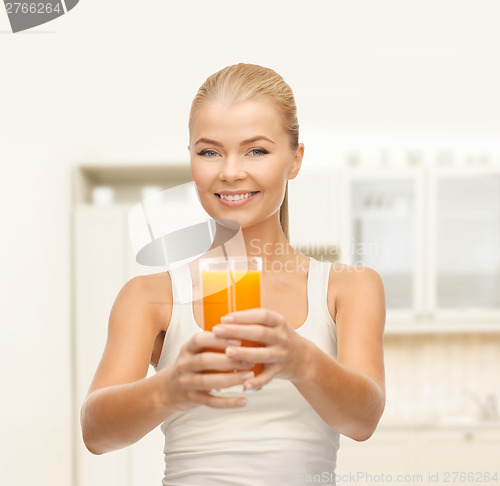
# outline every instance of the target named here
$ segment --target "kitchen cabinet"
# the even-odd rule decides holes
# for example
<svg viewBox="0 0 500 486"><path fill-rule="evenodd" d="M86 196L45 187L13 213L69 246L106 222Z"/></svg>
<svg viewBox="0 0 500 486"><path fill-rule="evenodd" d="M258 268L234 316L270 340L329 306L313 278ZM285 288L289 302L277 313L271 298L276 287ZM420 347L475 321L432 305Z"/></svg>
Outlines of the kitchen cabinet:
<svg viewBox="0 0 500 486"><path fill-rule="evenodd" d="M117 294L126 281L136 275L156 272L162 270L156 267L137 267L129 261L132 257L128 234L128 222L127 218L129 206L123 204L110 207L83 206L75 208L75 324L76 349L75 358L77 410L75 420L79 420L79 410L89 387L103 351L107 335L107 325L110 311ZM97 456L91 454L86 448L81 437L81 430L77 434L77 466L78 486L112 485L121 486L158 485L163 475L163 436L159 426L137 443L123 449ZM147 376L155 373L151 366Z"/></svg>
<svg viewBox="0 0 500 486"><path fill-rule="evenodd" d="M415 471L417 466L415 453L416 447L414 443L416 438L414 434L409 434L405 431L390 431L378 430L369 440L362 442L357 442L345 436L341 436L337 462L336 474L342 477L342 481L338 480L338 484L350 484L354 481L358 484L370 484L374 482L368 475L409 474Z"/></svg>
<svg viewBox="0 0 500 486"><path fill-rule="evenodd" d="M339 484L352 482L354 476L356 484L371 484L382 481L382 476L386 477L383 482L419 484L441 484L452 483L471 484L477 482L487 482L486 473L492 477L496 472L498 482L500 478L500 470L498 466L498 452L500 445L500 429L498 425L489 427L485 422L484 426L476 426L405 425L398 427L390 426L380 427L371 438L364 442L356 442L341 435L336 472ZM468 480L471 472L475 480Z"/></svg>
<svg viewBox="0 0 500 486"><path fill-rule="evenodd" d="M76 403L79 409L74 411L79 424L79 410L89 387L103 351L106 340L108 316L115 297L124 282L123 264L124 260L123 224L120 209L109 208L77 207L74 212L75 250L75 302L75 336L76 348L75 353ZM86 448L81 437L81 430L77 432L77 458L78 486L87 486L99 484L114 485L128 484L128 450L121 450L98 456L92 455Z"/></svg>
<svg viewBox="0 0 500 486"><path fill-rule="evenodd" d="M429 173L429 222L430 230L428 234L428 298L427 312L439 320L465 320L473 318L500 319L500 169L483 168L474 170L443 168L430 168Z"/></svg>
<svg viewBox="0 0 500 486"><path fill-rule="evenodd" d="M445 330L478 331L500 331L500 168L481 167L477 168L422 167L396 169L345 169L341 226L341 260L346 263L371 267L382 276L386 293L387 319L387 331L441 331Z"/></svg>
<svg viewBox="0 0 500 486"><path fill-rule="evenodd" d="M125 283L134 276L165 271L164 267L147 267L136 263L130 241L128 222L128 211L140 198L140 189L142 185L161 184L164 188L190 181L184 167L158 167L144 166L132 171L130 167L84 167L79 167L75 176L75 200L73 216L74 343L75 409L74 409L76 468L77 486L157 486L162 480L164 467L163 454L164 437L159 425L139 441L125 448L98 456L91 454L86 448L81 436L79 412L101 357L106 341L109 315L116 296ZM112 188L115 199L108 205L91 205L92 188L102 185ZM156 372L149 366L148 377Z"/></svg>
<svg viewBox="0 0 500 486"><path fill-rule="evenodd" d="M423 252L424 224L423 206L425 198L423 172L415 169L399 169L359 170L346 169L344 176L343 208L341 258L345 264L367 266L376 270L383 279L386 292L386 306L391 315L408 320L414 316L422 306L423 297L422 290L424 256Z"/></svg>
<svg viewBox="0 0 500 486"><path fill-rule="evenodd" d="M468 483L485 482L484 473L497 474L498 478L496 482L500 481L500 469L498 461L498 453L500 446L500 429L486 430L476 430L472 428L465 428L454 430L436 430L422 434L420 450L422 465L425 470L434 473L438 472L443 481L446 472L474 473L474 479ZM478 481L475 473L483 473L482 481Z"/></svg>

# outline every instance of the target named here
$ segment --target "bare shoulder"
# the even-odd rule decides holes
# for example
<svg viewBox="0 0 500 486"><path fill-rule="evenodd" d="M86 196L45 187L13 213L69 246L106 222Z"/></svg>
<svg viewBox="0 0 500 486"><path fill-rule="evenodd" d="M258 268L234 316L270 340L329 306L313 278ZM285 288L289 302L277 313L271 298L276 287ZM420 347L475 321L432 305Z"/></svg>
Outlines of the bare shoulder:
<svg viewBox="0 0 500 486"><path fill-rule="evenodd" d="M335 262L331 266L328 285L328 305L331 315L335 322L339 308L343 305L351 305L356 295L360 295L366 292L381 303L382 303L385 310L385 293L382 280L378 272L369 267L363 266L355 266L339 262Z"/></svg>
<svg viewBox="0 0 500 486"><path fill-rule="evenodd" d="M365 374L375 380L383 391L385 386L383 354L383 341L386 315L385 292L381 276L373 268L336 263L332 267L330 280L335 299L336 324L338 343L338 353L337 358L339 362Z"/></svg>
<svg viewBox="0 0 500 486"><path fill-rule="evenodd" d="M114 302L109 316L107 340L102 356L87 394L97 389L113 385L133 382L146 376L158 336L162 334L162 327L171 308L171 299L168 292L170 283L169 275L153 274L154 275L136 276L127 281L120 290Z"/></svg>
<svg viewBox="0 0 500 486"><path fill-rule="evenodd" d="M168 325L172 311L172 284L168 272L163 272L152 274L135 276L126 282L118 293L110 313L109 326L115 333L146 333L156 337L165 331Z"/></svg>
<svg viewBox="0 0 500 486"><path fill-rule="evenodd" d="M152 274L137 276L131 279L126 285L130 285L135 291L144 304L149 306L154 317L154 321L157 327L157 333L165 332L168 326L172 312L172 304L173 300L172 293L172 283L170 274L167 272L161 272ZM132 289L131 293L135 292Z"/></svg>

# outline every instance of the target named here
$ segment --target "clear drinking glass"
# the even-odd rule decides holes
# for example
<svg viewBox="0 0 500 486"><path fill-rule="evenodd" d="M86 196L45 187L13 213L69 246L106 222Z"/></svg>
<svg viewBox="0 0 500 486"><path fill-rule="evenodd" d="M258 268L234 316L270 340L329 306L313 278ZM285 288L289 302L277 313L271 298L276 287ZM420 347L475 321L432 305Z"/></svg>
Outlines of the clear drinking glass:
<svg viewBox="0 0 500 486"><path fill-rule="evenodd" d="M231 312L261 307L261 289L262 257L215 257L213 258L200 258L199 263L199 278L203 300L203 322L205 330L211 331L214 325L221 323L221 317ZM256 377L262 370L263 364L257 362L249 371L254 371ZM260 343L242 339L242 346L259 347ZM221 352L220 350L210 349L215 352Z"/></svg>

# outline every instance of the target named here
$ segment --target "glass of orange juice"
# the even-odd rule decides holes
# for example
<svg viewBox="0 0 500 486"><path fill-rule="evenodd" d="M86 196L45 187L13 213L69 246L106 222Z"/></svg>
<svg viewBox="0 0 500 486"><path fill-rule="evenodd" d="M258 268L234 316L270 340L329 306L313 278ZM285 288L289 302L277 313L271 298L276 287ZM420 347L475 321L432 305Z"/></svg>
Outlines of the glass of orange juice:
<svg viewBox="0 0 500 486"><path fill-rule="evenodd" d="M199 263L200 282L203 299L203 321L205 330L211 331L214 325L221 323L221 317L231 312L261 307L261 289L262 257L214 257L212 258L200 258ZM257 362L249 371L254 371L256 377L262 370L263 364ZM260 346L262 344L248 340L242 340L242 346ZM222 352L213 348L209 350Z"/></svg>

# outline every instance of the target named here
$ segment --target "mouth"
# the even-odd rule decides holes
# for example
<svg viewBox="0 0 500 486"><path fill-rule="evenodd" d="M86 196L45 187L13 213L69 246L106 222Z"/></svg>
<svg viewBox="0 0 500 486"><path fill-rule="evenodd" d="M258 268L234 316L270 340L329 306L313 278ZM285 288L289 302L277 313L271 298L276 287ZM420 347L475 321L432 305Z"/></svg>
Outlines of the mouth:
<svg viewBox="0 0 500 486"><path fill-rule="evenodd" d="M228 195L215 193L215 195L220 202L224 205L230 207L238 207L248 203L256 197L261 191L254 191L256 192L251 192L244 194L234 195Z"/></svg>

